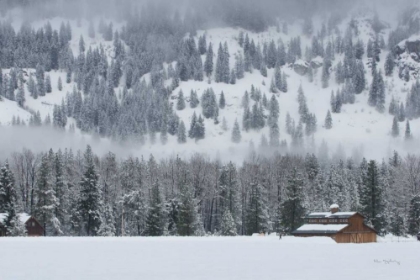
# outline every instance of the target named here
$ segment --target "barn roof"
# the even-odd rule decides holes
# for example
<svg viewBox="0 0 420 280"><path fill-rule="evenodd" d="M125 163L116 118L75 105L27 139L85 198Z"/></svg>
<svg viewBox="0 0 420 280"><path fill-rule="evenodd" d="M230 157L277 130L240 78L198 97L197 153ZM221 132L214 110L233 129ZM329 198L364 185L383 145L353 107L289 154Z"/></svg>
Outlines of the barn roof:
<svg viewBox="0 0 420 280"><path fill-rule="evenodd" d="M338 212L334 213L328 212L313 212L308 215L307 218L348 218L356 214L358 212Z"/></svg>
<svg viewBox="0 0 420 280"><path fill-rule="evenodd" d="M305 224L299 228L294 231L293 234L299 233L304 234L316 234L333 233L337 233L349 225L347 224Z"/></svg>
<svg viewBox="0 0 420 280"><path fill-rule="evenodd" d="M25 213L19 213L18 216L19 220L24 224L31 218L31 216ZM6 220L7 214L8 213L0 213L0 223L2 223Z"/></svg>

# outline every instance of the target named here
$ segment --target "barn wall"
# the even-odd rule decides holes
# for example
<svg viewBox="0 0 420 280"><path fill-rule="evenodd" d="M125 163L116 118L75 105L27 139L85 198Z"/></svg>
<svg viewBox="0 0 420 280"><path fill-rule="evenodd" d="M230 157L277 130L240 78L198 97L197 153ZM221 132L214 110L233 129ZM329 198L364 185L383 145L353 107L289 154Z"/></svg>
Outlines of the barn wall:
<svg viewBox="0 0 420 280"><path fill-rule="evenodd" d="M30 236L43 236L44 234L44 230L42 226L33 218L30 218L26 223L27 235Z"/></svg>
<svg viewBox="0 0 420 280"><path fill-rule="evenodd" d="M342 232L344 233L338 233L334 238L337 243L372 243L376 242L376 233L372 232L360 232L348 233Z"/></svg>

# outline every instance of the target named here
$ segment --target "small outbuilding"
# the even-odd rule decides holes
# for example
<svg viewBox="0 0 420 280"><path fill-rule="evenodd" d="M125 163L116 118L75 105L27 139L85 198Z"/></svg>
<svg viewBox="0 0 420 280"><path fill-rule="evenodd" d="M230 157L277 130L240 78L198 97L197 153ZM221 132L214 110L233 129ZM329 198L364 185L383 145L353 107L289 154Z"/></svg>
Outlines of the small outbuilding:
<svg viewBox="0 0 420 280"><path fill-rule="evenodd" d="M41 225L34 217L29 215L25 213L21 213L17 215L19 219L25 226L27 231L27 236L44 236L44 229ZM8 235L6 229L4 225L4 221L6 220L7 214L5 213L0 213L0 237Z"/></svg>
<svg viewBox="0 0 420 280"><path fill-rule="evenodd" d="M333 204L330 208L331 212L319 212L311 213L305 217L305 224L292 232L293 235L299 237L327 236L332 238L338 243L365 243L376 242L377 238L377 231L371 227L366 225L364 222L365 217L357 212L339 212L339 208L337 204Z"/></svg>

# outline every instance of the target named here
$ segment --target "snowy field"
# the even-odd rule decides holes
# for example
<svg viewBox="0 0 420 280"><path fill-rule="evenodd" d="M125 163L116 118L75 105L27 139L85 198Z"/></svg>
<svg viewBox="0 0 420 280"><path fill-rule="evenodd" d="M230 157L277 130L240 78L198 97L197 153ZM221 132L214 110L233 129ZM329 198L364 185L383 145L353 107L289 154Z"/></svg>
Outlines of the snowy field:
<svg viewBox="0 0 420 280"><path fill-rule="evenodd" d="M233 279L283 279L288 280L297 279L301 280L332 279L350 280L357 279L399 279L410 280L419 279L420 271L419 258L420 242L397 242L366 244L337 244L328 238L297 238L287 237L280 240L276 237L209 237L189 238L164 237L160 238L0 238L0 280L41 279L63 280L68 279L148 279L175 279L190 280L206 279L210 280Z"/></svg>

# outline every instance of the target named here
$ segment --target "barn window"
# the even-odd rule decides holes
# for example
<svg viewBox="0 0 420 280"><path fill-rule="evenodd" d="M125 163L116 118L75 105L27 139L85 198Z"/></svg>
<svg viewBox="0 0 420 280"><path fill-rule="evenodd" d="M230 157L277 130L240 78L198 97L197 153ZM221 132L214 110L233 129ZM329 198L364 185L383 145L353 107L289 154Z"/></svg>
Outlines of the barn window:
<svg viewBox="0 0 420 280"><path fill-rule="evenodd" d="M34 227L35 227L35 222L31 222L31 226Z"/></svg>

